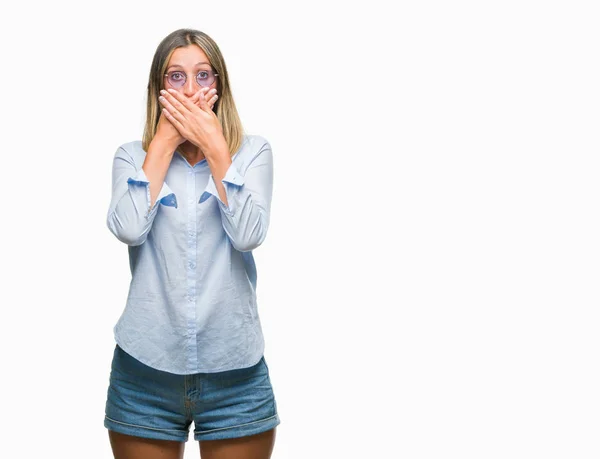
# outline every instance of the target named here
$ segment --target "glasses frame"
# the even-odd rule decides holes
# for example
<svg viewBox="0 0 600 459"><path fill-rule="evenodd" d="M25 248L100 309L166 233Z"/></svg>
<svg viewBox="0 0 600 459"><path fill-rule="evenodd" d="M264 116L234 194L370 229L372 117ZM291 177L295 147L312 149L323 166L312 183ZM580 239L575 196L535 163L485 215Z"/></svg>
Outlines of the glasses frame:
<svg viewBox="0 0 600 459"><path fill-rule="evenodd" d="M164 77L168 77L170 73L178 72L183 74L185 78L180 88L184 86L187 83L188 75L187 73L182 71L183 70L172 70L172 71L164 74ZM198 85L202 87L207 87L213 84L216 79L212 82L211 83L210 85L206 86L200 84L197 79L199 74L204 71L205 72L208 70L199 70L197 74L195 76L195 80ZM209 70L212 72L215 78L219 76L219 74L214 71L214 69Z"/></svg>

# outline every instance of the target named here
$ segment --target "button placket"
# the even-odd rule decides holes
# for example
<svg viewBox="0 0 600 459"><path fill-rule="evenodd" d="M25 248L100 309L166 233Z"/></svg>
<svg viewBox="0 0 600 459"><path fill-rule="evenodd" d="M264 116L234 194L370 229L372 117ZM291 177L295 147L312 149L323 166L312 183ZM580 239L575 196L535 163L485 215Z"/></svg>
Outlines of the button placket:
<svg viewBox="0 0 600 459"><path fill-rule="evenodd" d="M197 367L196 321L196 255L197 247L196 232L197 234L196 222L195 187L195 175L192 169L187 175L187 206L188 210L187 215L187 244L188 248L187 253L187 296L188 302L187 325L187 334L188 342L187 346L188 352L188 364L192 369Z"/></svg>

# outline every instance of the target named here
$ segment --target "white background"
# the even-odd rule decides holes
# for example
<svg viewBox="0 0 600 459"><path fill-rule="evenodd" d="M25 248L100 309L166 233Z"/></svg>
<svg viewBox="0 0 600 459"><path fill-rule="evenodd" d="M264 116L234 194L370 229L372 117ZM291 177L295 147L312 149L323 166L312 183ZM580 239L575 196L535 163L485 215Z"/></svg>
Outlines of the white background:
<svg viewBox="0 0 600 459"><path fill-rule="evenodd" d="M320 458L599 458L599 259L599 16L593 1L518 1L486 2L226 2L31 2L1 7L2 109L2 258L1 318L3 451L10 457L112 458L103 418L114 339L111 330L124 308L129 280L127 248L106 229L112 159L118 145L142 137L147 77L159 40L177 28L190 27L209 33L224 53L236 102L246 131L264 136L273 146L275 178L271 225L265 243L254 252L258 268L258 299L271 378L282 423L278 427L273 459ZM184 457L199 457L198 445L190 434Z"/></svg>

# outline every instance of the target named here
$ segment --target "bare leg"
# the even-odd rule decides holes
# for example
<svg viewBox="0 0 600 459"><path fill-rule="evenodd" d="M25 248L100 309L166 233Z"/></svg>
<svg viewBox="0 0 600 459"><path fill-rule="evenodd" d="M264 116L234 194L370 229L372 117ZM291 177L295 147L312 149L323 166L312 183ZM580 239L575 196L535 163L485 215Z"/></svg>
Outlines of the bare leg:
<svg viewBox="0 0 600 459"><path fill-rule="evenodd" d="M274 445L276 433L276 428L257 434L233 439L213 440L200 440L200 451L201 459L270 459Z"/></svg>
<svg viewBox="0 0 600 459"><path fill-rule="evenodd" d="M111 445L113 453L115 459L183 459L185 443L183 442L168 440L157 440L127 435L110 430L108 430Z"/></svg>

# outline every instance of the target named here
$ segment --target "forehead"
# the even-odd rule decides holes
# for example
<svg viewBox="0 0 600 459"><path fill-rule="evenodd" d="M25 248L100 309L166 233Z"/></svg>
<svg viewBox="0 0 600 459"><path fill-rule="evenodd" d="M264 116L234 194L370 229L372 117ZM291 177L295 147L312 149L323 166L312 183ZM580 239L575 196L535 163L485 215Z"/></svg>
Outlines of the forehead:
<svg viewBox="0 0 600 459"><path fill-rule="evenodd" d="M170 58L167 66L170 67L189 68L193 68L210 65L208 57L206 55L200 47L196 45L188 45L188 46L175 49Z"/></svg>

